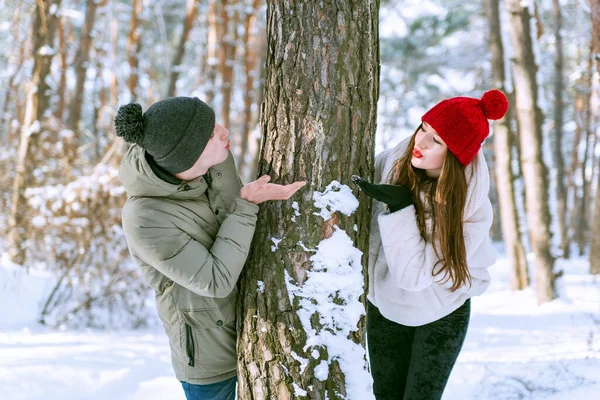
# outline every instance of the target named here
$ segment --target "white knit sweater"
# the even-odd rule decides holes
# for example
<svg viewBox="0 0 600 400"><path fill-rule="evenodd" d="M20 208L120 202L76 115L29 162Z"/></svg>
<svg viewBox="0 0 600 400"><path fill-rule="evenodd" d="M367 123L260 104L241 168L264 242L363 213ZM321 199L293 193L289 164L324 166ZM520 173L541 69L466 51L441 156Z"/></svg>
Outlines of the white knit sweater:
<svg viewBox="0 0 600 400"><path fill-rule="evenodd" d="M487 268L496 262L496 252L489 237L493 215L491 203L488 197L489 185L489 172L481 149L476 157L465 169L468 188L463 220L467 263L472 279L472 287L468 283L454 292L449 292L452 282L441 283L445 274L432 277L432 269L438 260L431 243L425 243L418 229L414 205L393 213L388 212L384 204L377 201L373 201L373 212L371 225L369 265L369 289L368 298L386 318L401 324L411 326L420 326L437 320L449 314L461 306L470 297L481 294L489 287L490 277ZM376 156L375 165L375 183L387 183L395 161L402 156L411 138L407 138L396 147L385 151Z"/></svg>

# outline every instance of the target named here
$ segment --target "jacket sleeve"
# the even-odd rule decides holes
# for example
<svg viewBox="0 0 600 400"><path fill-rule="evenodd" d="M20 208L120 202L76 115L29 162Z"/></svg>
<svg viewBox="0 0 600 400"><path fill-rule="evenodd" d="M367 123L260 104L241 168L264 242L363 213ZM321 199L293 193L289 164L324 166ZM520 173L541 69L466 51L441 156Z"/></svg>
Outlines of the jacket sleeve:
<svg viewBox="0 0 600 400"><path fill-rule="evenodd" d="M259 206L235 197L232 211L222 223L212 247L208 249L181 230L158 212L145 213L140 215L124 216L123 225L130 249L133 255L139 257L142 261L155 268L169 279L199 295L213 297L226 297L234 288L248 255L251 242L254 234Z"/></svg>
<svg viewBox="0 0 600 400"><path fill-rule="evenodd" d="M394 213L384 212L378 215L378 220L383 249L391 276L400 288L409 291L420 291L443 279L442 274L435 277L432 274L434 267L439 260L431 243L426 243L421 236L417 225L415 207L411 206ZM464 223L464 234L466 253L466 259L469 269L478 268L486 268L495 263L496 259L496 253L490 242L489 235L493 216L491 203L489 198L485 198L478 209Z"/></svg>

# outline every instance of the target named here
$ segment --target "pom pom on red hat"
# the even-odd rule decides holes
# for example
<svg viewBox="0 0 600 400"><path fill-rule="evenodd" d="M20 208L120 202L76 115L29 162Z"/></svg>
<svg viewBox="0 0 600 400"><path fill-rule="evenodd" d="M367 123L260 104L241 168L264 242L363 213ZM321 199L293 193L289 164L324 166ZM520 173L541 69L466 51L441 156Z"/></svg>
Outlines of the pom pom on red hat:
<svg viewBox="0 0 600 400"><path fill-rule="evenodd" d="M482 105L482 109L484 114L487 119L496 120L502 118L506 113L508 109L509 104L505 94L495 88L484 93L481 99Z"/></svg>

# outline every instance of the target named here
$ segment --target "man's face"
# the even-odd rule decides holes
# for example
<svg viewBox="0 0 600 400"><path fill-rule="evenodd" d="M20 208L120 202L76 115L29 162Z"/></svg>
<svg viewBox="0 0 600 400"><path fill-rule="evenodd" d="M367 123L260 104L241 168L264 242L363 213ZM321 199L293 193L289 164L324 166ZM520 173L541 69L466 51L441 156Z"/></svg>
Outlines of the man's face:
<svg viewBox="0 0 600 400"><path fill-rule="evenodd" d="M229 131L221 125L215 124L213 133L202 153L192 168L179 174L175 175L184 180L193 180L203 175L211 167L221 163L227 159L229 152L230 141L229 140Z"/></svg>

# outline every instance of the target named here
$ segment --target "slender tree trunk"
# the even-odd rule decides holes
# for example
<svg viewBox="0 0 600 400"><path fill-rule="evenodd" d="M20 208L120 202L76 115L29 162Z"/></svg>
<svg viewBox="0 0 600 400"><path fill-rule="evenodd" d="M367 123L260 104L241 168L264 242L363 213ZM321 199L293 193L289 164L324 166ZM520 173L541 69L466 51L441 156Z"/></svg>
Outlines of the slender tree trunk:
<svg viewBox="0 0 600 400"><path fill-rule="evenodd" d="M67 39L65 29L65 18L58 19L58 26L57 26L59 42L60 70L60 78L57 91L58 103L57 107L55 111L55 116L58 121L62 121L64 116L66 100L67 72L68 67L67 54Z"/></svg>
<svg viewBox="0 0 600 400"><path fill-rule="evenodd" d="M245 74L244 107L244 117L241 135L241 142L238 169L243 174L246 169L249 150L250 135L256 123L252 107L254 105L259 105L254 101L257 98L255 84L257 72L257 64L259 59L257 38L254 32L255 28L257 15L261 2L260 0L246 0L251 2L251 6L245 17L243 42L244 46L244 70Z"/></svg>
<svg viewBox="0 0 600 400"><path fill-rule="evenodd" d="M238 36L237 31L237 27L239 19L238 0L223 0L222 17L221 23L224 34L222 38L220 50L220 60L219 67L221 78L222 106L221 119L221 123L226 129L231 129L231 103L234 80L234 67ZM237 140L232 140L234 142L233 147L237 147ZM237 135L231 135L235 139Z"/></svg>
<svg viewBox="0 0 600 400"><path fill-rule="evenodd" d="M509 0L508 4L509 18L509 32L514 50L513 68L515 77L516 113L520 129L522 165L525 185L527 189L526 196L526 206L532 251L535 255L536 288L538 303L544 303L555 298L553 266L554 260L550 252L550 216L548 202L548 185L547 170L542 158L543 140L542 129L543 119L538 100L538 84L536 78L537 67L535 62L531 32L531 20L529 6L518 0Z"/></svg>
<svg viewBox="0 0 600 400"><path fill-rule="evenodd" d="M594 215L593 213L592 226L592 237L589 262L590 260L590 273L596 275L600 274L600 173L598 173L598 184L596 189ZM591 11L593 44L592 48L593 58L596 62L596 68L599 75L600 73L600 0L590 0L590 7Z"/></svg>
<svg viewBox="0 0 600 400"><path fill-rule="evenodd" d="M529 279L526 256L519 227L519 216L516 204L515 178L511 167L513 162L514 133L511 127L511 121L514 117L514 104L508 111L504 118L494 123L494 132L493 139L495 151L495 167L503 235L506 251L511 267L510 283L513 291L522 290L529 286ZM490 48L492 55L492 72L495 86L506 92L506 80L504 46L502 42L499 6L499 0L487 0L490 31Z"/></svg>
<svg viewBox="0 0 600 400"><path fill-rule="evenodd" d="M189 37L190 32L192 29L197 16L198 2L200 0L187 0L186 15L184 21L182 34L173 60L171 64L171 68L168 88L166 97L173 97L176 93L176 85L180 72L180 67L185 51L185 46Z"/></svg>
<svg viewBox="0 0 600 400"><path fill-rule="evenodd" d="M49 105L50 92L46 79L50 72L51 61L55 52L53 48L58 19L57 14L61 4L61 0L37 0L32 34L34 43L33 48L34 63L31 82L26 89L27 97L25 116L21 128L21 137L17 155L15 176L13 182L9 220L8 253L11 261L22 265L25 260L25 250L23 246L25 242L28 225L25 218L26 212L26 199L24 195L25 189L30 186L33 180L33 173L36 169L35 159L38 152L39 135L41 130L41 124Z"/></svg>
<svg viewBox="0 0 600 400"><path fill-rule="evenodd" d="M378 3L364 0L351 2L268 2L267 29L268 52L264 110L261 120L263 136L260 154L260 174L270 174L275 182L286 183L304 179L310 184L294 197L301 215L295 215L291 202L272 202L262 208L259 214L254 244L242 280L238 306L239 336L238 343L239 399L368 399L369 392L355 393L357 387L367 388L369 375L351 375L364 364L364 348L359 344L362 336L359 325L342 335L316 312L308 314L306 305L324 302L331 306L341 299L324 287L316 291L313 298L300 295L305 287L314 287L310 256L302 247L315 248L321 240L331 236L337 226L349 233L356 247L363 251L363 266L367 263L370 216L370 202L363 193L358 210L350 216L336 214L326 221L313 214L312 191L322 191L332 180L347 183L353 172L371 178L373 171L373 153L379 80ZM361 365L348 366L335 346L328 346L322 338L329 335L344 341L361 356L354 360ZM272 249L272 237L283 239Z"/></svg>
<svg viewBox="0 0 600 400"><path fill-rule="evenodd" d="M142 0L132 0L132 6L130 22L130 27L127 45L127 49L129 68L130 68L128 86L131 98L130 101L136 101L138 96L138 85L139 73L138 69L139 65L139 61L138 56L141 49L140 17L143 5Z"/></svg>
<svg viewBox="0 0 600 400"><path fill-rule="evenodd" d="M562 35L562 16L559 0L553 0L554 29L555 45L554 65L555 71L554 94L554 133L552 146L556 173L556 192L558 220L561 242L561 250L565 258L569 258L569 245L567 215L567 192L565 184L565 178L564 157L562 152L563 144L563 114L564 110L563 99L564 83L563 64L564 66Z"/></svg>
<svg viewBox="0 0 600 400"><path fill-rule="evenodd" d="M86 11L85 20L80 39L78 49L76 53L74 65L76 82L73 94L71 98L67 127L75 133L75 142L78 142L80 127L82 105L85 97L85 92L84 87L87 77L87 73L88 65L93 39L92 33L94 28L95 18L98 5L97 0L88 0L86 6Z"/></svg>
<svg viewBox="0 0 600 400"><path fill-rule="evenodd" d="M7 136L6 141L7 147L11 147L12 143L12 124L13 116L9 112L9 108L11 104L11 95L15 88L15 81L19 74L23 65L25 50L25 46L24 41L20 37L19 27L20 23L22 8L22 0L20 0L15 6L12 16L12 43L9 61L9 65L13 67L13 72L8 79L0 124L0 134L4 131L4 127L6 126Z"/></svg>
<svg viewBox="0 0 600 400"><path fill-rule="evenodd" d="M582 186L582 193L578 210L578 219L575 226L574 238L579 248L579 256L583 256L587 242L588 221L590 194L590 180L587 175L588 165L589 160L594 160L593 154L590 158L590 149L593 149L592 142L596 142L592 139L591 120L591 100L592 84L593 66L592 51L590 47L590 53L588 58L587 67L582 81L581 96L583 100L583 106L581 115L579 121L582 131L585 136L585 147L580 169Z"/></svg>
<svg viewBox="0 0 600 400"><path fill-rule="evenodd" d="M212 106L216 93L216 83L218 63L218 54L217 43L221 43L220 29L218 29L220 17L220 3L216 0L209 0L208 5L207 20L208 24L207 33L207 60L205 68L205 78L204 82L206 98L206 103Z"/></svg>
<svg viewBox="0 0 600 400"><path fill-rule="evenodd" d="M110 48L111 50L110 55L111 61L111 65L115 66L117 65L118 39L119 34L118 23L118 18L114 14L114 3L110 3L109 15L110 25L108 29L110 29L110 41L111 43ZM110 96L110 104L116 109L119 102L117 73L116 71L112 70L111 73Z"/></svg>

